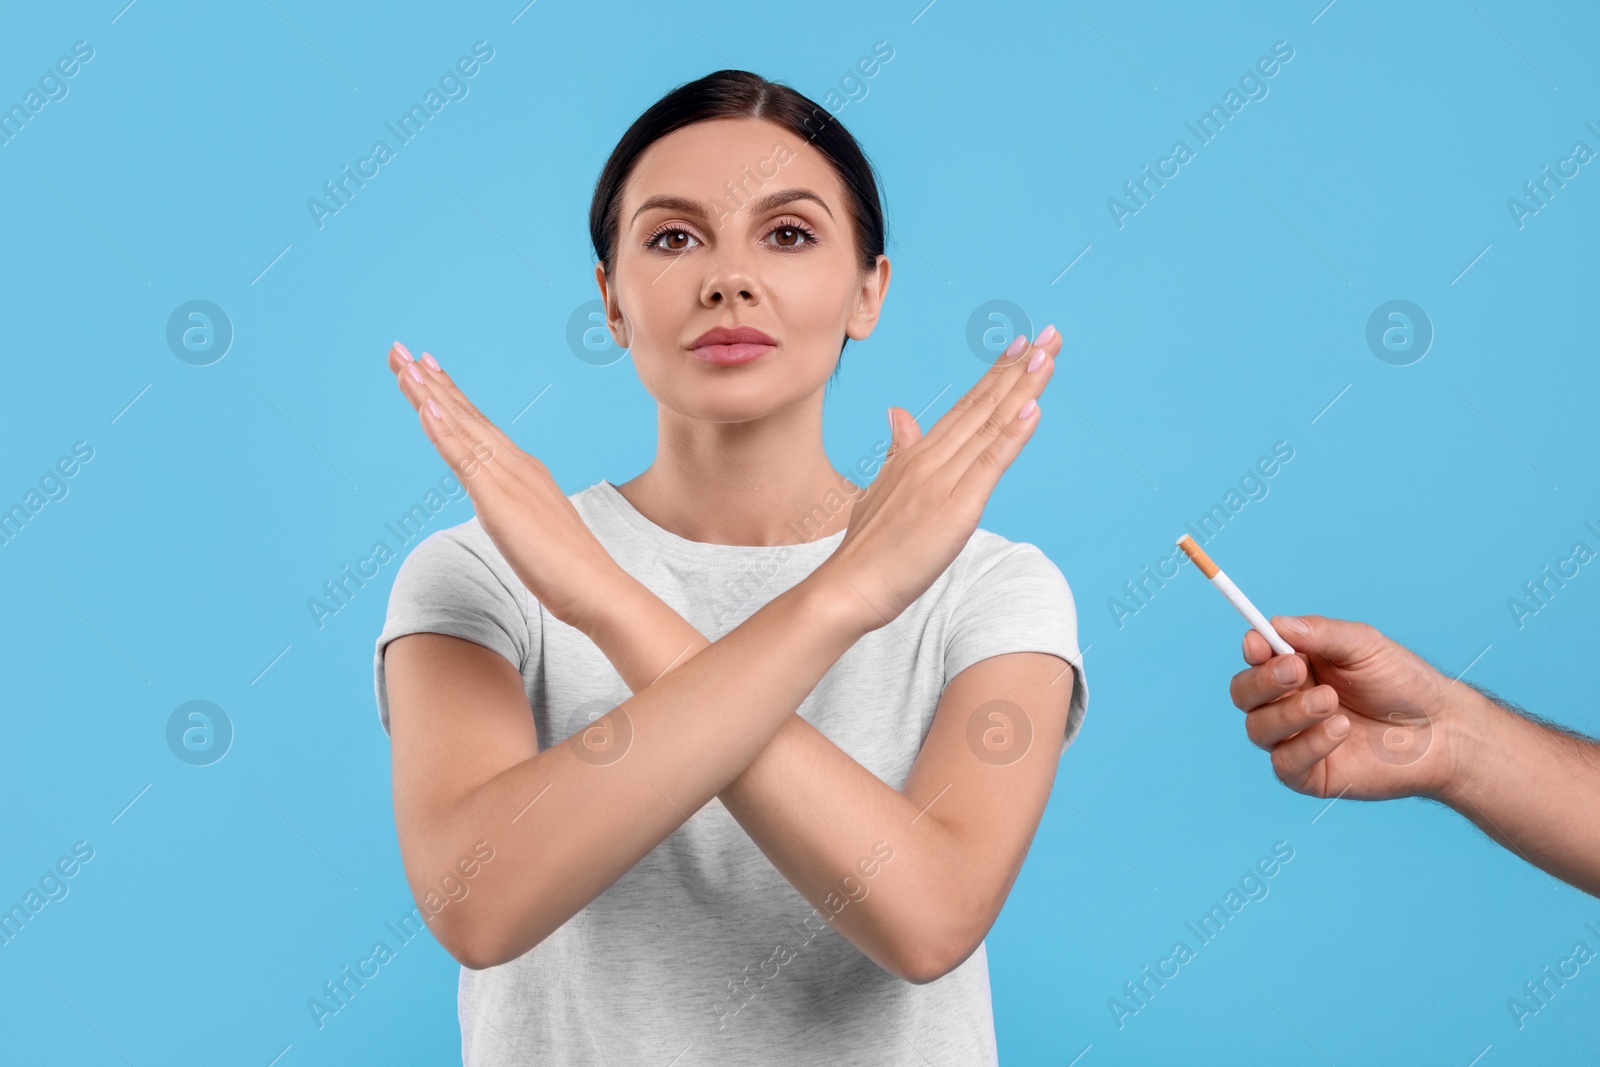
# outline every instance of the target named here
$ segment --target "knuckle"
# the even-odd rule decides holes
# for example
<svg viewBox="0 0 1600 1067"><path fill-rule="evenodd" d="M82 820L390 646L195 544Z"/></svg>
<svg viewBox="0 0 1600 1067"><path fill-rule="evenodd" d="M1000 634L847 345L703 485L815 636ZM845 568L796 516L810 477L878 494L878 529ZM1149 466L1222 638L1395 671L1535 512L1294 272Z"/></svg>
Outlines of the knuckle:
<svg viewBox="0 0 1600 1067"><path fill-rule="evenodd" d="M1247 691L1247 672L1239 672L1230 681L1229 688L1230 698L1235 706L1241 710L1249 710L1246 703Z"/></svg>
<svg viewBox="0 0 1600 1067"><path fill-rule="evenodd" d="M1252 713L1247 715L1245 722L1245 733L1250 742L1258 747L1266 748L1261 739L1261 732L1260 713Z"/></svg>

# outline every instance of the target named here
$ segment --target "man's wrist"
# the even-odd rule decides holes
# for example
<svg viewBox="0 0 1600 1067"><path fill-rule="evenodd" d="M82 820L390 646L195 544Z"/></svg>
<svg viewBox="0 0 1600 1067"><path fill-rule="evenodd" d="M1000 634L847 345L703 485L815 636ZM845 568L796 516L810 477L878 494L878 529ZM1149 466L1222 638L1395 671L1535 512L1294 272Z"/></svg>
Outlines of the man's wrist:
<svg viewBox="0 0 1600 1067"><path fill-rule="evenodd" d="M1504 735L1508 726L1514 726L1512 713L1469 685L1457 681L1449 684L1443 699L1445 709L1444 722L1448 745L1449 773L1446 781L1436 792L1434 798L1462 813L1477 806L1476 798L1485 786L1487 775L1493 769L1494 752L1504 750Z"/></svg>

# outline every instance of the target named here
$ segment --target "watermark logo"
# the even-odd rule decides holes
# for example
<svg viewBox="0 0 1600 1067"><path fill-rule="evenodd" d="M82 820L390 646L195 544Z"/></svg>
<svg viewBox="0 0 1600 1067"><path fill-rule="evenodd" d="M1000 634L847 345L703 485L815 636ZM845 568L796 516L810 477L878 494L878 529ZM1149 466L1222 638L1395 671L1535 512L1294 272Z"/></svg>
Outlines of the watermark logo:
<svg viewBox="0 0 1600 1067"><path fill-rule="evenodd" d="M967 342L975 357L987 364L992 364L1018 334L1031 338L1035 335L1031 319L1024 309L1012 301L994 298L978 306L969 317L966 330Z"/></svg>
<svg viewBox="0 0 1600 1067"><path fill-rule="evenodd" d="M580 760L594 766L606 766L616 763L624 757L631 746L634 732L631 720L622 704L613 700L598 698L580 705L574 714L578 719L587 723L573 732L565 742Z"/></svg>
<svg viewBox="0 0 1600 1067"><path fill-rule="evenodd" d="M616 344L607 326L604 304L600 299L592 299L577 306L569 316L566 327L567 346L577 358L591 366L604 367L618 362L628 352Z"/></svg>
<svg viewBox="0 0 1600 1067"><path fill-rule="evenodd" d="M1432 718L1419 706L1403 699L1393 699L1370 713L1371 717L1386 725L1382 730L1368 733L1371 750L1384 762L1399 767L1411 766L1424 757L1431 746L1432 734Z"/></svg>
<svg viewBox="0 0 1600 1067"><path fill-rule="evenodd" d="M211 701L196 699L182 704L171 713L166 726L166 736L168 747L179 760L193 766L201 767L212 765L224 758L231 747L234 732L230 718L222 708Z"/></svg>
<svg viewBox="0 0 1600 1067"><path fill-rule="evenodd" d="M970 750L982 761L994 766L1005 766L1018 762L1030 747L1034 732L1030 717L1017 703L1003 699L994 699L978 705L969 718L967 726L967 740Z"/></svg>
<svg viewBox="0 0 1600 1067"><path fill-rule="evenodd" d="M169 348L177 358L193 366L208 366L221 360L231 348L234 332L230 317L220 306L208 300L196 299L182 304L170 314L166 327L166 338Z"/></svg>
<svg viewBox="0 0 1600 1067"><path fill-rule="evenodd" d="M1370 314L1366 328L1366 337L1369 348L1381 360L1393 366L1409 366L1421 360L1430 349L1434 334L1431 320L1425 311L1409 300L1394 299L1380 305Z"/></svg>

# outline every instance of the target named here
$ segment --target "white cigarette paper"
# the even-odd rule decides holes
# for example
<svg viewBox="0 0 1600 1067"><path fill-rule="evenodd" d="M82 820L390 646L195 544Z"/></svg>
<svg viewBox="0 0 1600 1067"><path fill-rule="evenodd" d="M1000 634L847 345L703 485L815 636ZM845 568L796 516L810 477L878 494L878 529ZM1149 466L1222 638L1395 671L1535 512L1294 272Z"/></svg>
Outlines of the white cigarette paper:
<svg viewBox="0 0 1600 1067"><path fill-rule="evenodd" d="M1224 572L1220 570L1205 552L1187 534L1179 538L1177 543L1211 582L1269 644L1278 655L1294 654L1295 650L1279 635L1266 618Z"/></svg>

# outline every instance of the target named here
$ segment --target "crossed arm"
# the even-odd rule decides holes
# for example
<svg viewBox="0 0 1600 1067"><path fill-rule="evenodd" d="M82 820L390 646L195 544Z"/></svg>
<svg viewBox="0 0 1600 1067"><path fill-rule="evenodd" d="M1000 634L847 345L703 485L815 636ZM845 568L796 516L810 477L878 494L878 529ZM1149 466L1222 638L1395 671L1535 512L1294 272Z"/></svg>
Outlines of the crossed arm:
<svg viewBox="0 0 1600 1067"><path fill-rule="evenodd" d="M984 701L1003 699L1017 705L1040 741L1063 734L1073 683L1061 658L1033 651L995 656L968 667L945 687L932 725L902 792L891 789L794 714L801 703L856 640L891 621L947 567L970 536L994 484L1030 436L1061 337L1049 328L1029 348L1021 336L926 435L904 409L890 409L896 445L878 478L852 510L846 538L827 561L715 642L709 642L608 557L542 464L519 449L471 405L426 352L423 366L393 348L389 364L442 456L464 473L482 525L550 615L594 639L635 693L596 723L603 732L629 739L621 759L588 759L580 741L540 750L519 674L509 661L478 644L441 634L406 634L385 646L396 821L408 881L418 898L480 840L495 848L495 861L477 872L471 893L432 917L433 934L467 967L505 963L534 947L604 891L716 795L783 875L871 960L907 981L932 981L967 958L986 934L1018 873L1048 797L1060 751L1054 743L1031 744L1010 763L982 758L967 745L967 722ZM893 862L875 864L870 894L860 883L881 842L893 851Z"/></svg>
<svg viewBox="0 0 1600 1067"><path fill-rule="evenodd" d="M490 841L496 861L482 868L470 896L438 913L433 933L466 967L487 968L526 952L587 904L715 794L791 885L869 958L908 982L933 981L966 960L990 929L1020 869L1053 783L1074 677L1059 657L1027 651L988 658L961 672L947 687L903 791L895 791L793 712L826 670L865 630L851 622L850 590L794 587L713 643L631 577L604 601L612 608L590 634L634 692L601 726L632 737L626 756L605 766L587 762L563 744L539 753L519 675L507 660L483 647L445 634L418 633L397 638L385 649L395 762L395 805L408 878L419 896L474 840ZM966 722L979 704L999 697L1022 707L1038 740L1014 762L998 767L968 749ZM874 857L878 841L893 849L893 861L875 865L868 892L857 864Z"/></svg>

